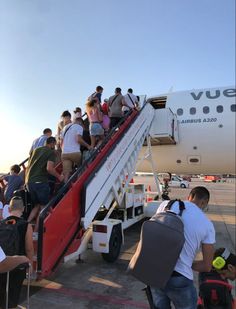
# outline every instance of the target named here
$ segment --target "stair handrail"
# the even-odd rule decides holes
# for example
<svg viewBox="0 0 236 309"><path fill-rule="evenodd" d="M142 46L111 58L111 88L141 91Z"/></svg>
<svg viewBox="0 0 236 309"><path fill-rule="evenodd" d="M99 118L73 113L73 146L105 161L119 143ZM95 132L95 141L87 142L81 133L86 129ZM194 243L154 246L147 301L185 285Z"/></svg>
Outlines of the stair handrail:
<svg viewBox="0 0 236 309"><path fill-rule="evenodd" d="M73 183L77 180L96 158L103 148L111 139L116 132L118 128L122 126L122 125L125 121L132 113L132 111L129 111L131 112L127 114L127 116L121 119L117 126L113 128L109 134L105 139L98 149L86 160L85 161L79 169L71 176L67 182L63 187L59 189L58 193L57 193L40 213L39 220L39 230L38 249L40 253L42 251L43 243L43 231L44 221L49 213L51 208L55 208L58 203L68 191ZM38 264L40 270L40 266L43 260L39 260L43 257L39 255L38 257L39 259ZM135 117L138 115L137 110L135 113ZM143 107L141 110L145 107L143 105ZM70 244L69 242L67 248ZM73 241L73 239L70 240ZM78 228L79 230L79 225Z"/></svg>

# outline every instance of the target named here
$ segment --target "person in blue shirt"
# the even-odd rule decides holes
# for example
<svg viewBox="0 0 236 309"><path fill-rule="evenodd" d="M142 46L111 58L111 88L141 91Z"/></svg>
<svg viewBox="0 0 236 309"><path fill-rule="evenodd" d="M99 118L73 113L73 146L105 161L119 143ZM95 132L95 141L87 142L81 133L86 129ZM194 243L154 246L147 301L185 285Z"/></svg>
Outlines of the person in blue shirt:
<svg viewBox="0 0 236 309"><path fill-rule="evenodd" d="M0 180L4 181L5 184L6 182L6 186L4 190L4 195L5 203L8 204L13 196L14 191L18 190L22 187L23 183L24 183L22 178L19 174L21 169L19 165L15 164L16 165L11 166L10 170L10 174L1 177Z"/></svg>
<svg viewBox="0 0 236 309"><path fill-rule="evenodd" d="M52 136L52 130L49 128L47 128L43 130L43 135L42 135L34 140L31 147L29 154L31 155L34 149L38 148L39 147L45 146L46 141L48 137Z"/></svg>

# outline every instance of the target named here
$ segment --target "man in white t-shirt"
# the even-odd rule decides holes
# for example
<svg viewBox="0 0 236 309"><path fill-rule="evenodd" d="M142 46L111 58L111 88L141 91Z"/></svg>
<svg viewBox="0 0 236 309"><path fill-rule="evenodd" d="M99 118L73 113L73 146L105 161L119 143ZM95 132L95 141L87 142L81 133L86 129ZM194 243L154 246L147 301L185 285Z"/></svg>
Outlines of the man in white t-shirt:
<svg viewBox="0 0 236 309"><path fill-rule="evenodd" d="M9 271L15 268L19 265L25 263L29 263L29 259L25 256L6 256L1 247L0 245L0 273L8 272Z"/></svg>
<svg viewBox="0 0 236 309"><path fill-rule="evenodd" d="M132 109L136 109L134 108L138 107L138 102L137 95L136 97L133 93L133 89L129 88L126 95L124 97L125 103L126 101L126 107L124 104L122 107L122 111L125 113L129 112Z"/></svg>
<svg viewBox="0 0 236 309"><path fill-rule="evenodd" d="M81 162L81 156L80 145L84 145L87 149L91 149L91 146L84 141L82 137L83 135L83 128L80 124L80 118L75 118L72 124L67 124L63 129L61 136L62 161L63 167L64 181L67 182L74 165L80 166Z"/></svg>
<svg viewBox="0 0 236 309"><path fill-rule="evenodd" d="M171 277L167 283L164 289L151 288L154 304L157 308L166 309L171 309L171 302L173 303L176 309L195 309L197 306L197 293L193 283L193 270L199 272L207 272L211 270L214 253L215 233L214 227L212 223L203 212L207 207L210 196L209 191L204 187L200 186L192 189L190 193L187 201L184 201L185 206L185 210L183 211L182 218L184 225L185 243L179 257ZM200 248L202 251L203 259L198 261L194 261L196 255ZM158 208L157 213L164 211L165 206L167 205L168 201L164 201ZM171 208L175 213L179 213L179 203L175 202Z"/></svg>

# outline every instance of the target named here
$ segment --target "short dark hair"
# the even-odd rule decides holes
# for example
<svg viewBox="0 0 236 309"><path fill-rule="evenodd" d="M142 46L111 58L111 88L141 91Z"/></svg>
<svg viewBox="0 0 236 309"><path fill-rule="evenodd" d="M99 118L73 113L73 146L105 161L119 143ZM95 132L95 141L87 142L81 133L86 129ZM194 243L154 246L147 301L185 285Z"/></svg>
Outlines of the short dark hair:
<svg viewBox="0 0 236 309"><path fill-rule="evenodd" d="M71 113L67 110L63 112L61 116L62 117L71 117Z"/></svg>
<svg viewBox="0 0 236 309"><path fill-rule="evenodd" d="M189 195L189 197L194 198L201 200L208 200L208 202L210 198L210 194L208 190L209 189L207 189L203 186L196 186L198 187L194 187L191 191Z"/></svg>
<svg viewBox="0 0 236 309"><path fill-rule="evenodd" d="M231 253L230 254L228 258L227 257L226 263L224 267L221 269L227 269L227 265L230 264L234 266L236 266L236 255L235 255ZM220 248L216 249L216 250L214 254L214 259L218 257L222 256L222 255L225 250L225 248Z"/></svg>
<svg viewBox="0 0 236 309"><path fill-rule="evenodd" d="M11 166L10 171L12 171L17 174L19 174L19 173L21 169L19 165L15 164L16 165Z"/></svg>
<svg viewBox="0 0 236 309"><path fill-rule="evenodd" d="M133 89L131 88L129 88L128 91L129 93L133 93Z"/></svg>
<svg viewBox="0 0 236 309"><path fill-rule="evenodd" d="M52 130L49 128L45 128L43 131L43 133L44 135L50 133L52 133Z"/></svg>
<svg viewBox="0 0 236 309"><path fill-rule="evenodd" d="M56 141L55 137L51 136L52 137L48 137L46 141L47 146L49 144L56 143Z"/></svg>
<svg viewBox="0 0 236 309"><path fill-rule="evenodd" d="M122 89L121 91L121 88L117 87L116 89L115 87L115 93L121 93Z"/></svg>
<svg viewBox="0 0 236 309"><path fill-rule="evenodd" d="M80 112L81 114L82 110L80 107L76 107L74 111L74 113Z"/></svg>
<svg viewBox="0 0 236 309"><path fill-rule="evenodd" d="M102 91L103 89L103 87L101 86L97 86L96 89L97 93L98 91Z"/></svg>

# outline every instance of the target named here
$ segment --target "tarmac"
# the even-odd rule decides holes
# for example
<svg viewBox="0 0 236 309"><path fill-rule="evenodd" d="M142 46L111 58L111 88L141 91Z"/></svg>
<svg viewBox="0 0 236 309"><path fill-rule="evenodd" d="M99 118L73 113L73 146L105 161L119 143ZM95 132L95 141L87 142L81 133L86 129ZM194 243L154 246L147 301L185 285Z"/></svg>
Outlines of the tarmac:
<svg viewBox="0 0 236 309"><path fill-rule="evenodd" d="M32 281L31 285L30 308L37 309L60 309L65 308L78 309L101 309L112 308L116 309L120 308L127 309L140 308L147 309L149 308L144 291L143 292L144 285L128 274L126 270L130 259L135 251L139 238L141 223L137 223L125 231L125 242L122 248L119 259L114 263L110 264L104 261L99 253L96 253L91 250L86 251L82 256L82 260L78 263L74 260L68 262L59 266L54 275L49 278L38 281ZM189 189L172 188L170 194L170 198L180 198L185 200L191 188L197 185L204 185L210 190L211 196L209 210L207 215L213 222L216 232L216 248L224 246L235 253L235 181L224 183L205 183L194 178ZM154 187L154 183L152 177L142 177L143 182ZM22 297L21 308L26 308L26 304L25 295L26 291L24 287L22 291ZM195 283L197 287L197 274L195 274ZM235 297L235 284L234 283L233 293Z"/></svg>

